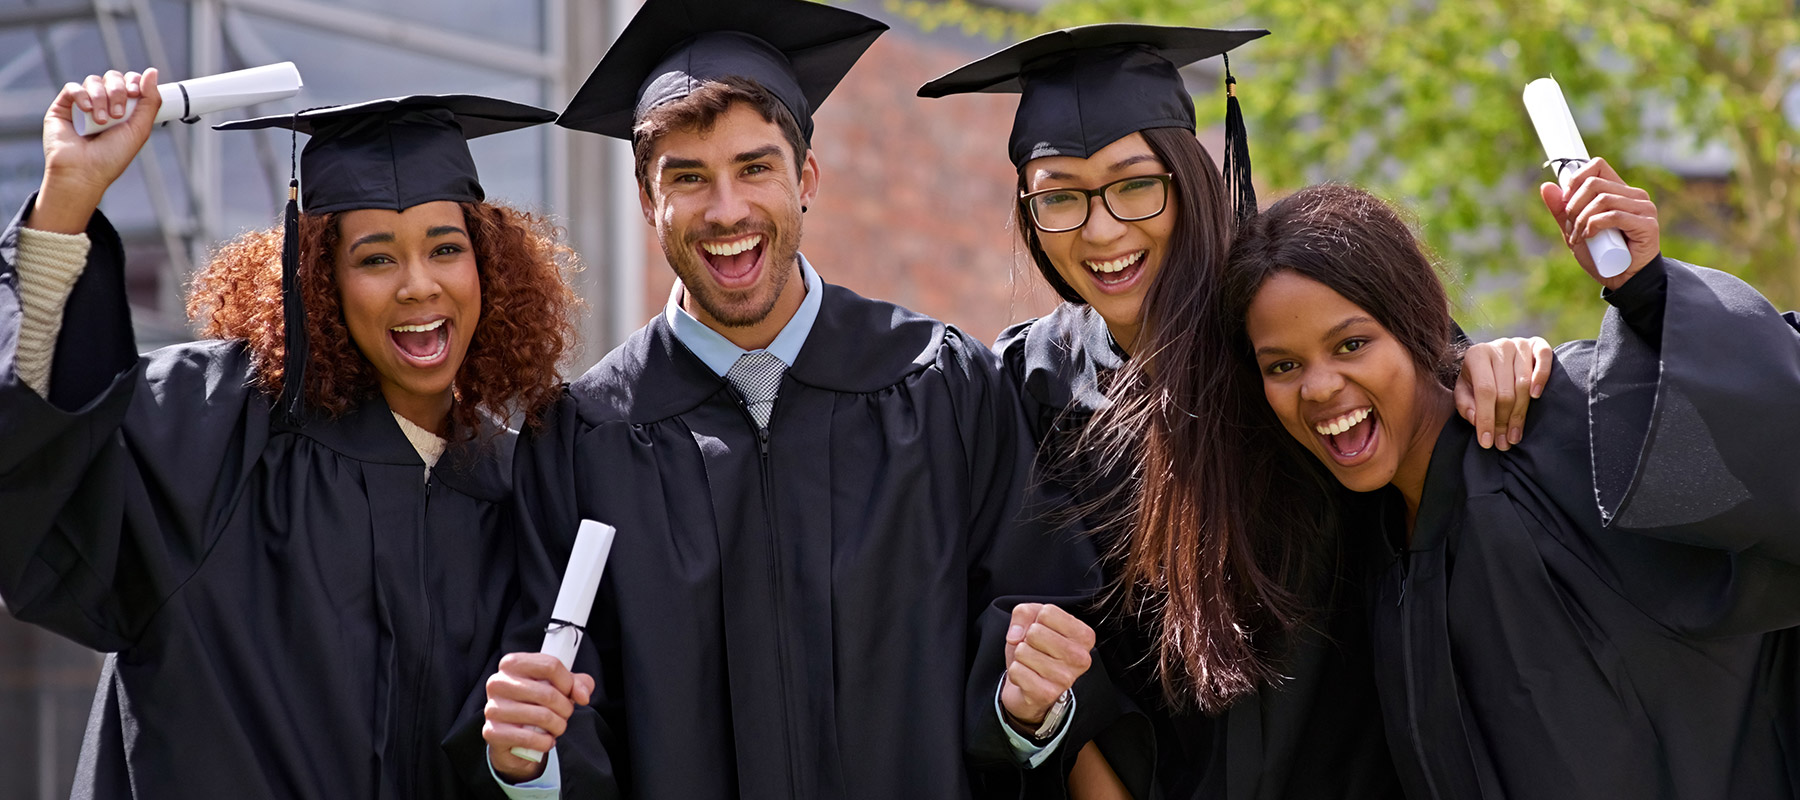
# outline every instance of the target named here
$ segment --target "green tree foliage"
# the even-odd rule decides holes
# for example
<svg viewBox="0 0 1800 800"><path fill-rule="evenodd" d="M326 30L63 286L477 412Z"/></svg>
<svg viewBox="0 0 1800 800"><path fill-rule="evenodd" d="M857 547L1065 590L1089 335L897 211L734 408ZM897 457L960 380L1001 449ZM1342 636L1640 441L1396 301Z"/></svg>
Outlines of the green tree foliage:
<svg viewBox="0 0 1800 800"><path fill-rule="evenodd" d="M1531 79L1554 74L1574 108L1591 153L1607 156L1627 180L1650 191L1661 211L1665 253L1739 274L1784 308L1800 304L1800 129L1800 4L1790 0L1509 0L1498 2L1437 0L1063 0L1034 15L1009 13L961 0L889 0L892 5L926 26L949 24L996 37L1018 37L1069 25L1122 20L1215 27L1262 27L1274 33L1239 50L1233 64L1251 135L1257 181L1265 199L1322 179L1361 184L1410 208L1430 246L1474 286L1489 287L1483 305L1491 322L1509 322L1508 297L1549 336L1592 336L1600 303L1591 281L1575 269L1534 189L1549 173L1519 96ZM1729 171L1722 176L1677 175L1667 168L1709 151L1729 154ZM1208 103L1223 102L1217 95L1198 97L1203 121Z"/></svg>

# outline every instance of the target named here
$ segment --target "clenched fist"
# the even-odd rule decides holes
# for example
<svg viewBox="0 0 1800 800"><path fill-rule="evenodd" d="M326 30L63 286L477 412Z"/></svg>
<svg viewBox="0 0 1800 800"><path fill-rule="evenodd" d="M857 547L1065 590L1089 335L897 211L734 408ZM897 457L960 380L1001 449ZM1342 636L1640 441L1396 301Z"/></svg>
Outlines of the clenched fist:
<svg viewBox="0 0 1800 800"><path fill-rule="evenodd" d="M589 704L594 687L594 678L584 673L571 673L555 656L539 653L511 653L502 658L499 670L486 683L488 700L484 710L485 722L482 734L489 747L489 760L496 773L511 784L534 780L542 774L546 764L528 761L510 753L513 747L523 747L547 753L565 730L576 705Z"/></svg>
<svg viewBox="0 0 1800 800"><path fill-rule="evenodd" d="M1053 604L1023 603L1014 607L1005 647L1006 677L999 697L1003 708L1012 721L1023 727L1032 728L1042 724L1050 707L1090 668L1096 637L1092 628L1066 611Z"/></svg>

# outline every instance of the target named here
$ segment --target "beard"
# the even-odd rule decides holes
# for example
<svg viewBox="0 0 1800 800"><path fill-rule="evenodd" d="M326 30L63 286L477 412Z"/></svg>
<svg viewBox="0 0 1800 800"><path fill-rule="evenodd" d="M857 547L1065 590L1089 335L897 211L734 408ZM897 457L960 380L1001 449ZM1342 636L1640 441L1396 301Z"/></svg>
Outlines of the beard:
<svg viewBox="0 0 1800 800"><path fill-rule="evenodd" d="M687 292L711 320L726 327L737 328L754 326L766 320L789 282L798 271L798 247L801 236L799 214L792 214L791 224L776 224L769 222L750 222L732 227L705 225L680 235L680 246L671 246L670 235L659 226L659 236L665 255ZM730 289L718 285L697 244L700 240L732 238L752 234L762 234L761 275L752 286Z"/></svg>

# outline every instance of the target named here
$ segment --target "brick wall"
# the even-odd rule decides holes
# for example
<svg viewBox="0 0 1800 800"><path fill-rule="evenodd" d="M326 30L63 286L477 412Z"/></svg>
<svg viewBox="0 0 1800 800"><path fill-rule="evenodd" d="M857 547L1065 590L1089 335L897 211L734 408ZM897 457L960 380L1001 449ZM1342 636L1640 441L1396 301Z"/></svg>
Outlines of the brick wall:
<svg viewBox="0 0 1800 800"><path fill-rule="evenodd" d="M988 344L1006 324L1046 312L1056 300L1022 252L1016 260L1009 215L1017 175L1005 154L1017 95L969 95L930 100L914 97L917 86L985 52L986 42L965 46L939 42L898 25L876 42L815 116L814 143L822 174L819 198L806 215L802 250L826 281L948 321ZM662 307L675 277L651 232L647 235L646 318Z"/></svg>

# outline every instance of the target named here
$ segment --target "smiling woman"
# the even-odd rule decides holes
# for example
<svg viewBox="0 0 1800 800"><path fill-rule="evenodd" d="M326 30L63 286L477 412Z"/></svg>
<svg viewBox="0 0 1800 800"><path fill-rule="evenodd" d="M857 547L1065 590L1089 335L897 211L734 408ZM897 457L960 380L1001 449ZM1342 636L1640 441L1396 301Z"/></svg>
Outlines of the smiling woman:
<svg viewBox="0 0 1800 800"><path fill-rule="evenodd" d="M301 216L300 225L301 283L305 298L310 352L305 372L307 404L340 416L373 391L380 391L391 407L401 411L411 395L439 403L449 389L458 402L438 410L435 421L410 420L427 429L441 429L446 411L457 430L467 434L479 429L482 415L504 418L517 411L531 420L557 396L557 361L572 341L568 310L575 300L561 275L574 264L574 256L544 217L484 202L436 203L414 206L403 213L378 212L376 228L404 229L399 221L449 215L413 238L410 253L393 230L343 233L363 211ZM256 356L258 384L272 396L280 393L284 380L285 343L281 325L280 230L250 232L223 246L194 280L187 309L205 336L245 339ZM417 360L405 354L404 344L419 337L392 328L429 326L441 319L448 352ZM395 238L344 246L385 234ZM408 275L425 287L420 293Z"/></svg>
<svg viewBox="0 0 1800 800"><path fill-rule="evenodd" d="M550 611L521 598L521 585L556 582L542 544L507 525L513 439L503 416L540 411L561 389L555 365L569 341L569 253L542 218L486 203L466 139L548 122L549 111L471 95L394 98L237 123L232 128L285 127L310 136L298 165L305 183L289 227L248 234L224 246L194 280L188 308L210 339L139 354L132 341L120 239L97 204L146 141L160 98L150 72L101 75L65 88L46 116L44 187L0 240L0 519L0 593L12 614L108 655L87 731L75 795L118 797L484 797L553 767L489 762L482 737L484 684L501 654L536 645ZM587 681L540 664L533 675L568 690L508 709L560 734L562 786L592 791L579 720L562 725L586 697ZM72 110L122 104L139 97L136 114L89 140L73 133Z"/></svg>
<svg viewBox="0 0 1800 800"><path fill-rule="evenodd" d="M1791 454L1800 436L1800 316L1778 314L1755 290L1730 276L1662 256L1655 203L1597 159L1575 176L1567 195L1552 183L1541 190L1577 261L1603 288L1610 307L1596 340L1563 344L1523 441L1506 452L1480 447L1473 429L1452 412L1447 301L1437 275L1397 213L1363 191L1343 186L1311 186L1275 204L1240 234L1214 313L1235 330L1204 347L1224 394L1238 398L1201 425L1248 431L1246 446L1269 453L1297 478L1252 487L1242 473L1214 472L1200 500L1229 503L1258 489L1289 502L1341 510L1349 537L1371 548L1372 602L1368 618L1387 736L1407 797L1532 797L1794 798L1800 687L1800 475ZM1633 256L1629 271L1599 278L1582 240L1608 228L1621 231ZM1267 541L1296 536L1296 530L1252 525L1238 534ZM1319 466L1352 494L1319 490Z"/></svg>

